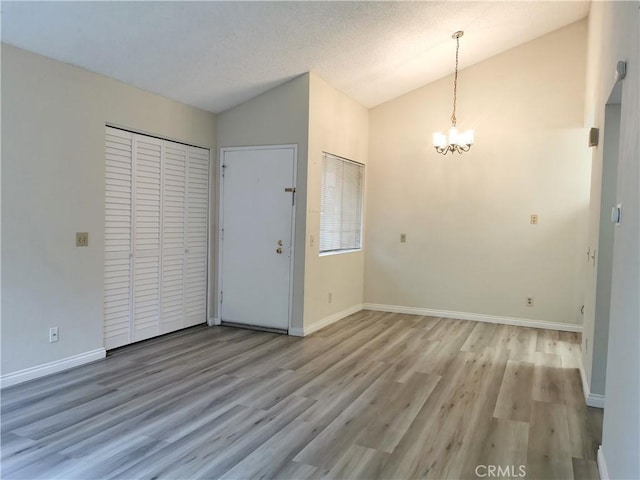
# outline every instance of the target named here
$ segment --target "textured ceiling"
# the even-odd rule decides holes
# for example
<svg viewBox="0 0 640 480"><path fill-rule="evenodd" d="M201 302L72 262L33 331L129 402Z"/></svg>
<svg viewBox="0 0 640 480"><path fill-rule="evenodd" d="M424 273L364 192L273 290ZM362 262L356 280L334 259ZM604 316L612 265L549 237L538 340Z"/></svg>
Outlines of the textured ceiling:
<svg viewBox="0 0 640 480"><path fill-rule="evenodd" d="M311 70L365 106L372 107L452 73L454 66L455 42L450 35L457 30L466 30L461 42L460 64L463 68L588 16L589 3L581 1L437 2L147 2L2 2L2 41L52 58L88 69L170 98L214 112L221 112L300 74Z"/></svg>

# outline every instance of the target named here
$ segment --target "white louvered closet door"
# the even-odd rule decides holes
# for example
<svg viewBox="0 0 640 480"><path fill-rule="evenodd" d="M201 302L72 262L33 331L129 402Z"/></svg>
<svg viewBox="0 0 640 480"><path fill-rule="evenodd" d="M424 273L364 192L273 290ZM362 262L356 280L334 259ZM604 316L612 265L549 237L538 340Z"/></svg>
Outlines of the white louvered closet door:
<svg viewBox="0 0 640 480"><path fill-rule="evenodd" d="M165 155L163 166L162 251L161 314L160 334L167 333L185 327L185 263L186 243L185 238L186 176L187 147L178 143L164 141Z"/></svg>
<svg viewBox="0 0 640 480"><path fill-rule="evenodd" d="M104 322L104 342L107 350L201 323L206 322L209 178L209 150L203 149L106 127Z"/></svg>
<svg viewBox="0 0 640 480"><path fill-rule="evenodd" d="M106 350L130 343L131 293L132 211L132 150L133 134L107 126L106 130L105 187L105 246L104 269L104 341Z"/></svg>
<svg viewBox="0 0 640 480"><path fill-rule="evenodd" d="M201 324L206 321L207 269L208 222L209 186L209 150L193 147L188 147L187 175L186 216L186 290L185 307L186 312L185 327Z"/></svg>
<svg viewBox="0 0 640 480"><path fill-rule="evenodd" d="M160 273L161 211L161 170L163 151L163 140L134 134L134 160L133 164L134 180L134 212L133 291L132 342L143 340L160 334L159 322L160 318Z"/></svg>

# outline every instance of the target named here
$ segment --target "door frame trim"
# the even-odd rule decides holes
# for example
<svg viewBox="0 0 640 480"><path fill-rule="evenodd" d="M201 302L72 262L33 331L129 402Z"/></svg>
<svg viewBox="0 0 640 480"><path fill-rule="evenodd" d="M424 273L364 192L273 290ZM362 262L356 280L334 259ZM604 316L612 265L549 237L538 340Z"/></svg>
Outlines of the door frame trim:
<svg viewBox="0 0 640 480"><path fill-rule="evenodd" d="M283 150L288 149L293 150L293 187L297 189L297 180L298 144L282 144L280 145L258 145L246 146L224 147L219 147L218 178L218 213L219 223L216 234L217 236L217 253L216 257L218 264L217 271L218 275L217 288L214 296L216 304L216 323L222 322L222 309L220 299L220 292L223 291L223 263L222 259L224 239L222 234L224 226L224 191L223 172L224 156L226 152L267 150ZM291 247L289 273L289 291L287 331L290 336L292 327L294 271L295 257L295 241L297 200L292 204L291 215Z"/></svg>

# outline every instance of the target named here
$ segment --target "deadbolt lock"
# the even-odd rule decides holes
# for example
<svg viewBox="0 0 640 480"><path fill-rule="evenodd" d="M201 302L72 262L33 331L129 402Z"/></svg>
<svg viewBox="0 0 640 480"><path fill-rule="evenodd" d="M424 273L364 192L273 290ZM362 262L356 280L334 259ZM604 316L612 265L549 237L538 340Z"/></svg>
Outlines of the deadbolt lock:
<svg viewBox="0 0 640 480"><path fill-rule="evenodd" d="M277 246L283 246L283 242L282 240L278 240L277 244L279 245Z"/></svg>

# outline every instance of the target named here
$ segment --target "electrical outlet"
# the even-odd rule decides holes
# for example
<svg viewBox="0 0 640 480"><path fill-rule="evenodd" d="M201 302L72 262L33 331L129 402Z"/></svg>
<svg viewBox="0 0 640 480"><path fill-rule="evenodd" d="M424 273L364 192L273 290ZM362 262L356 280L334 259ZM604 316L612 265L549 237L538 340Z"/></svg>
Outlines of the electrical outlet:
<svg viewBox="0 0 640 480"><path fill-rule="evenodd" d="M330 291L328 294L328 303L332 303L332 294Z"/></svg>
<svg viewBox="0 0 640 480"><path fill-rule="evenodd" d="M49 342L51 343L58 342L59 338L58 327L53 327L49 329Z"/></svg>
<svg viewBox="0 0 640 480"><path fill-rule="evenodd" d="M534 305L534 297L526 297L526 306L531 307L535 306Z"/></svg>
<svg viewBox="0 0 640 480"><path fill-rule="evenodd" d="M84 247L88 246L89 242L89 236L88 232L76 232L76 247Z"/></svg>
<svg viewBox="0 0 640 480"><path fill-rule="evenodd" d="M536 214L531 214L530 217L530 223L534 225L538 224L538 215Z"/></svg>
<svg viewBox="0 0 640 480"><path fill-rule="evenodd" d="M406 243L407 239L406 233L401 233L400 236L400 242L402 243Z"/></svg>

